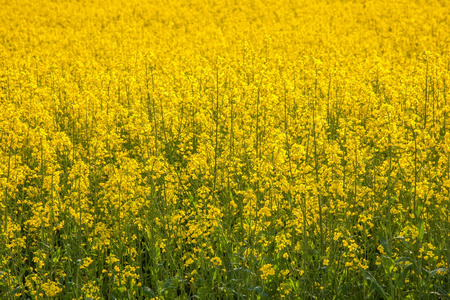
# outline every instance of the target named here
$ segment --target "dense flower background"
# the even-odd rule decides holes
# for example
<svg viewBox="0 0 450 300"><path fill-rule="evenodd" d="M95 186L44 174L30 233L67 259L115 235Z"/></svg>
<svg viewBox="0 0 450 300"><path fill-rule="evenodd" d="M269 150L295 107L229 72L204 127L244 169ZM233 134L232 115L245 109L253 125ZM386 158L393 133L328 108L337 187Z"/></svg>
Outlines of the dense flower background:
<svg viewBox="0 0 450 300"><path fill-rule="evenodd" d="M448 1L363 1L216 0L202 1L0 0L0 237L0 299L448 299L450 291L450 93L450 9Z"/></svg>

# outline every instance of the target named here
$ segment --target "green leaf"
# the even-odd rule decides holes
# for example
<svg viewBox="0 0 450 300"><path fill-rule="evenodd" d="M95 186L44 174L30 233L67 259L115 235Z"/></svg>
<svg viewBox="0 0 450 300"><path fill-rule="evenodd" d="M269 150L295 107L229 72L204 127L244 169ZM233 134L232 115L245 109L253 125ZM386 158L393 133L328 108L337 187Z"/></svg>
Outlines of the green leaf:
<svg viewBox="0 0 450 300"><path fill-rule="evenodd" d="M174 288L175 287L171 284L175 281L177 281L178 278L177 277L173 277L168 279L163 283L160 293L163 294L166 290Z"/></svg>
<svg viewBox="0 0 450 300"><path fill-rule="evenodd" d="M410 258L408 257L402 257L398 258L396 261L395 259L395 264L401 263L402 262L410 262L414 261Z"/></svg>
<svg viewBox="0 0 450 300"><path fill-rule="evenodd" d="M250 275L255 275L252 271L246 268L240 267L238 268L234 268L234 269L227 272L227 273L231 273L234 272L239 274L240 273L248 273Z"/></svg>
<svg viewBox="0 0 450 300"><path fill-rule="evenodd" d="M143 290L144 295L147 296L152 297L150 298L156 297L156 295L152 289L148 287L144 287Z"/></svg>
<svg viewBox="0 0 450 300"><path fill-rule="evenodd" d="M268 297L267 292L266 294L261 286L257 286L252 289L250 290L256 291L260 296L264 298Z"/></svg>
<svg viewBox="0 0 450 300"><path fill-rule="evenodd" d="M419 224L418 233L418 240L421 241L422 241L424 234L424 223L422 219Z"/></svg>
<svg viewBox="0 0 450 300"><path fill-rule="evenodd" d="M59 262L60 258L61 254L60 256L61 249L59 247L55 252L54 250L52 257L53 255L53 260L52 258L53 263L55 263Z"/></svg>
<svg viewBox="0 0 450 300"><path fill-rule="evenodd" d="M170 278L166 280L163 284L162 288L165 289L169 288L170 287L173 280L173 278Z"/></svg>
<svg viewBox="0 0 450 300"><path fill-rule="evenodd" d="M416 217L419 218L422 212L423 208L423 203L419 202L416 209Z"/></svg>
<svg viewBox="0 0 450 300"><path fill-rule="evenodd" d="M75 284L77 283L70 281L68 281L66 285L67 286L69 287L77 285Z"/></svg>
<svg viewBox="0 0 450 300"><path fill-rule="evenodd" d="M379 284L375 278L374 278L370 272L366 271L365 270L364 275L365 279L369 281L371 283L370 287L377 293L382 297L385 299L389 299L384 291L384 290Z"/></svg>
<svg viewBox="0 0 450 300"><path fill-rule="evenodd" d="M392 258L387 256L383 256L382 259L382 264L387 275L390 275L394 267L394 260Z"/></svg>
<svg viewBox="0 0 450 300"><path fill-rule="evenodd" d="M439 272L445 272L449 270L448 268L440 268L430 271L429 276L430 278L437 274Z"/></svg>
<svg viewBox="0 0 450 300"><path fill-rule="evenodd" d="M198 203L193 195L189 194L188 196L191 203L194 207L197 207Z"/></svg>

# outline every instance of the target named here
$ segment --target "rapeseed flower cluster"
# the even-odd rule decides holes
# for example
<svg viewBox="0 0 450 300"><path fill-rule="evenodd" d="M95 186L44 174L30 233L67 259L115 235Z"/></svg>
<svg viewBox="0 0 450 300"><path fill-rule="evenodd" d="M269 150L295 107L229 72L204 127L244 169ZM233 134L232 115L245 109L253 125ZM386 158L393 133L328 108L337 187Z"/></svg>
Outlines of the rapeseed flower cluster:
<svg viewBox="0 0 450 300"><path fill-rule="evenodd" d="M450 5L443 0L354 1L222 0L200 1L85 0L75 1L16 0L0 2L0 212L0 299L223 299L242 298L261 299L364 298L397 299L446 298L450 292L450 95Z"/></svg>

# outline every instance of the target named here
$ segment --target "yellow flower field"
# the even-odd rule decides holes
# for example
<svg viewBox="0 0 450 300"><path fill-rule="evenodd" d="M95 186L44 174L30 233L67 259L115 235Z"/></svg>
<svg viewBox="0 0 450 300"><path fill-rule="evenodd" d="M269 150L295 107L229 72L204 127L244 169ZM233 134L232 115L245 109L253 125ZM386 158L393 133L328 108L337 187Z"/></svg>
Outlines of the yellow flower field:
<svg viewBox="0 0 450 300"><path fill-rule="evenodd" d="M316 1L268 0L149 1L137 0L0 0L0 299L450 299L450 2L443 0L320 0Z"/></svg>

